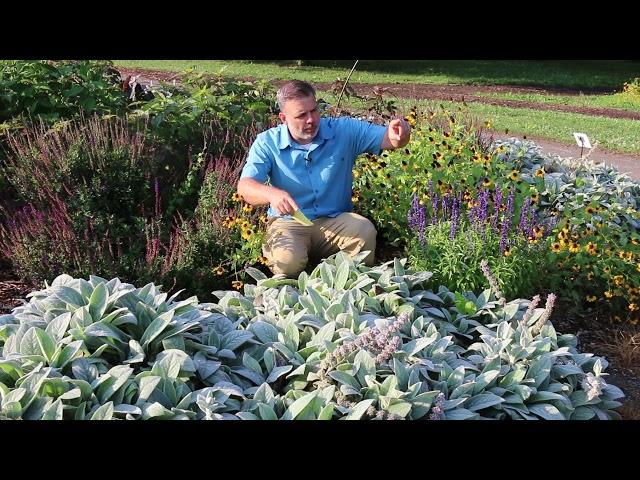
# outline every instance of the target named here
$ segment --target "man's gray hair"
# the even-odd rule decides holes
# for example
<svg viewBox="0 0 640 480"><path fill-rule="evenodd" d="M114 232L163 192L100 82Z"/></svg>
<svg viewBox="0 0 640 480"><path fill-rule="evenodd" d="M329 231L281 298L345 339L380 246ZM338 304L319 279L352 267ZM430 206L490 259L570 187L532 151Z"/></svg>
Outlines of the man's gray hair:
<svg viewBox="0 0 640 480"><path fill-rule="evenodd" d="M282 85L278 91L276 98L280 111L283 111L284 105L287 101L295 99L304 98L311 96L315 97L315 89L310 83L299 80L291 80Z"/></svg>

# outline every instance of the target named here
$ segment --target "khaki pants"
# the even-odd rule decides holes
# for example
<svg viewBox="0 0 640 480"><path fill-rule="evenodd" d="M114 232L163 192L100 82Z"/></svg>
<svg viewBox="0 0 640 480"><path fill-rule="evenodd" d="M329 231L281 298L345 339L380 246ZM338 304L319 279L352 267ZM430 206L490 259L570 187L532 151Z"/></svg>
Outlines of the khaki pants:
<svg viewBox="0 0 640 480"><path fill-rule="evenodd" d="M273 219L268 223L263 250L263 254L268 260L269 267L274 274L284 274L288 277L295 278L306 267L309 260L317 262L341 250L353 256L362 251L367 250L371 253L364 259L364 263L369 266L373 265L376 242L376 230L372 223L366 218L355 213L345 212L334 218L321 217L313 221L314 226L304 226L293 219L289 220L278 218Z"/></svg>

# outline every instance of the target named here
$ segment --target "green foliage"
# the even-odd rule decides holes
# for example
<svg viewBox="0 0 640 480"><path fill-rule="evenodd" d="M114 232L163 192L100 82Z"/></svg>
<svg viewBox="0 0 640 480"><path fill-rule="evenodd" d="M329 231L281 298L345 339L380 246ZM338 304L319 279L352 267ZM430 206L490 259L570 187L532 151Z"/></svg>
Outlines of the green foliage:
<svg viewBox="0 0 640 480"><path fill-rule="evenodd" d="M607 360L577 351L575 336L558 334L548 320L551 307L543 309L524 299L500 305L489 293L456 295L442 286L436 291L424 287L432 274L407 270L403 259L370 268L340 252L296 280L249 271L257 284L244 286L244 293L220 291L216 303L200 304L195 296L179 302L151 283L142 287L92 276L87 280L63 275L30 296L29 302L0 317L0 417L7 419L130 419L263 419L267 420L388 419L616 419L622 391L604 380Z"/></svg>
<svg viewBox="0 0 640 480"><path fill-rule="evenodd" d="M487 281L480 267L480 261L487 259L493 273L506 297L511 298L525 298L540 289L540 282L546 269L546 262L544 244L532 244L520 235L512 235L507 255L500 252L500 235L489 227L480 232L466 222L462 222L454 238L450 240L450 221L426 227L423 245L418 238L410 238L408 250L412 267L419 270L428 270L434 272L433 282L454 291L478 291L486 286Z"/></svg>
<svg viewBox="0 0 640 480"><path fill-rule="evenodd" d="M47 122L54 122L64 118L72 118L82 113L86 115L96 114L121 114L125 112L127 104L126 97L120 85L120 76L109 61L30 61L22 60L16 61L2 60L0 64L0 122L9 121L15 117L27 116L34 119L38 117Z"/></svg>
<svg viewBox="0 0 640 480"><path fill-rule="evenodd" d="M573 308L579 311L597 309L603 310L614 320L625 320L635 324L640 320L638 302L640 291L638 260L640 253L640 214L637 209L640 196L640 185L612 167L587 161L575 161L543 156L535 145L530 142L500 142L504 151L498 156L518 158L523 178L532 175L537 171L544 171L544 189L540 187L540 203L549 215L559 218L557 224L546 242L547 260L551 267L548 274L544 276L545 287L562 292L562 297L570 302Z"/></svg>

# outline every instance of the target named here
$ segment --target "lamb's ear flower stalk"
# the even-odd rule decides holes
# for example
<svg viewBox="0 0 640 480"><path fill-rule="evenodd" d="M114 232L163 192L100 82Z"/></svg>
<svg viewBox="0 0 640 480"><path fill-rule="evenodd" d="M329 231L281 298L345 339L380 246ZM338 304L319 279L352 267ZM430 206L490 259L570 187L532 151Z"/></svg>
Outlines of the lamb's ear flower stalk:
<svg viewBox="0 0 640 480"><path fill-rule="evenodd" d="M532 299L523 317L520 321L519 324L525 327L533 314L540 300L540 295L535 295Z"/></svg>
<svg viewBox="0 0 640 480"><path fill-rule="evenodd" d="M535 336L539 334L542 328L547 322L549 319L553 309L555 303L556 297L555 293L550 293L547 297L544 311L540 318L534 325L532 328L532 335Z"/></svg>
<svg viewBox="0 0 640 480"><path fill-rule="evenodd" d="M483 259L480 264L480 266L485 277L488 281L491 289L494 293L500 305L503 307L506 305L506 299L500 288L499 284L497 280L490 271L487 260Z"/></svg>

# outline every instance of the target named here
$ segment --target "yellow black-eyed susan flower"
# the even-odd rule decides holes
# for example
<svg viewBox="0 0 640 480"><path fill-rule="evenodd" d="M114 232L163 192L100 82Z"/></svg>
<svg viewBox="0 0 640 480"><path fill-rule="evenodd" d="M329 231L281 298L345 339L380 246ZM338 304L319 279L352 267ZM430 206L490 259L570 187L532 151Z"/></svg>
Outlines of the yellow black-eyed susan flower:
<svg viewBox="0 0 640 480"><path fill-rule="evenodd" d="M232 283L232 288L239 290L244 286L243 282L238 280L234 280Z"/></svg>
<svg viewBox="0 0 640 480"><path fill-rule="evenodd" d="M637 303L629 303L628 307L627 307L629 311L633 312L634 311L638 311L640 308Z"/></svg>
<svg viewBox="0 0 640 480"><path fill-rule="evenodd" d="M234 192L232 196L232 200L236 202L239 202L243 200L243 197L239 194L236 192Z"/></svg>
<svg viewBox="0 0 640 480"><path fill-rule="evenodd" d="M587 295L586 298L587 302L595 302L597 300L597 296L593 295Z"/></svg>
<svg viewBox="0 0 640 480"><path fill-rule="evenodd" d="M614 296L614 292L610 290L606 290L604 293L605 297L609 299L613 297Z"/></svg>
<svg viewBox="0 0 640 480"><path fill-rule="evenodd" d="M519 180L519 171L514 169L510 172L509 177L511 180L515 181Z"/></svg>
<svg viewBox="0 0 640 480"><path fill-rule="evenodd" d="M544 177L545 174L544 169L545 168L538 168L535 173L535 176L538 177Z"/></svg>
<svg viewBox="0 0 640 480"><path fill-rule="evenodd" d="M220 276L224 274L225 273L225 269L221 266L219 266L215 268L214 267L213 272L214 274Z"/></svg>

